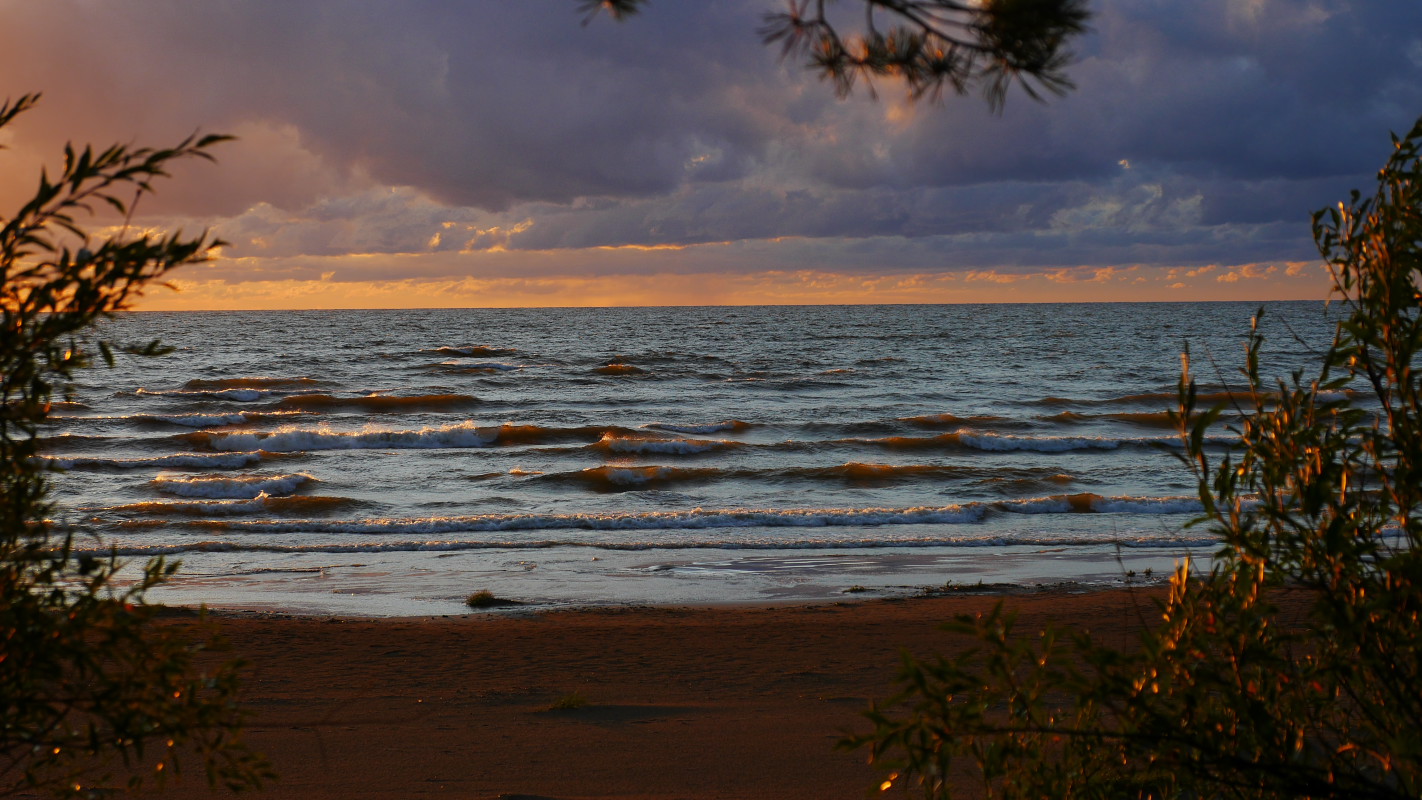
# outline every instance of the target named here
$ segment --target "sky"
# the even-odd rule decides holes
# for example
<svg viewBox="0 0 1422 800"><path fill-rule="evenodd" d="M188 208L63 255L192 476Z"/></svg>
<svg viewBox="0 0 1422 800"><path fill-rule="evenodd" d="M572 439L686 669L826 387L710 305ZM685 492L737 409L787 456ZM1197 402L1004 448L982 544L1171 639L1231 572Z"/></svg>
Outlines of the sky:
<svg viewBox="0 0 1422 800"><path fill-rule="evenodd" d="M42 164L57 165L64 143L170 145L196 131L238 136L215 151L218 163L183 162L138 209L137 230L209 230L228 242L213 260L172 274L178 292L152 289L139 306L150 309L553 306L1268 299L1324 298L1330 286L1310 234L1310 213L1369 187L1390 150L1389 132L1405 133L1422 112L1422 3L1398 0L1091 0L1091 32L1076 43L1072 93L1042 105L1015 91L996 115L979 95L913 103L890 81L841 100L831 86L758 39L761 17L784 0L653 0L644 13L620 24L602 16L585 25L574 0L1 0L0 63L4 96L43 91L42 103L0 133L0 214L26 200Z"/></svg>

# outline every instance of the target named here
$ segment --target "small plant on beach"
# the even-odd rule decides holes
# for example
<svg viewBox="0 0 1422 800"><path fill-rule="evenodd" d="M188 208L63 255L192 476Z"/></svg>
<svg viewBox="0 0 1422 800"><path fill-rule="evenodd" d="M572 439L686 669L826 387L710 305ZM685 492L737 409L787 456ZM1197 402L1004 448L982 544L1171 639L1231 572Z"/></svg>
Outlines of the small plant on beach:
<svg viewBox="0 0 1422 800"><path fill-rule="evenodd" d="M1418 798L1422 792L1422 446L1422 124L1420 118L1380 173L1377 193L1314 215L1314 236L1345 310L1318 372L1270 383L1260 376L1258 325L1250 334L1243 373L1248 386L1235 448L1219 456L1205 435L1224 409L1199 409L1187 353L1176 416L1183 445L1181 457L1195 474L1204 511L1198 523L1217 535L1222 546L1206 571L1177 568L1155 625L1146 627L1137 646L1120 650L1080 632L1019 636L1003 606L977 618L961 617L946 627L976 637L978 647L955 657L904 661L901 694L868 713L875 729L845 743L870 748L871 758L891 771L882 787L905 786L927 797L950 797L949 773L976 774L995 798ZM1287 596L1300 611L1284 617L1279 602Z"/></svg>
<svg viewBox="0 0 1422 800"><path fill-rule="evenodd" d="M465 600L465 605L472 609L482 609L518 605L518 601L511 600L499 597L489 590L485 589L470 594Z"/></svg>
<svg viewBox="0 0 1422 800"><path fill-rule="evenodd" d="M118 578L119 562L112 554L95 553L97 540L55 519L57 511L48 498L50 474L38 446L52 398L95 353L111 363L114 347L86 339L95 321L122 309L145 286L179 265L200 261L215 242L207 237L158 236L127 229L101 236L84 231L80 217L97 209L115 211L123 221L174 160L210 158L209 149L224 137L190 138L168 149L114 147L98 152L66 146L63 169L55 178L43 174L33 197L10 218L0 217L0 795L84 797L156 784L179 769L179 754L203 768L210 782L237 789L257 786L269 774L264 761L241 743L236 663L199 662L199 654L215 642L206 628L156 624L145 594L170 576L177 565L156 558L122 581ZM0 104L0 128L35 104L37 95ZM155 343L127 349L144 355L159 351Z"/></svg>
<svg viewBox="0 0 1422 800"><path fill-rule="evenodd" d="M572 710L582 708L589 704L588 699L578 691L575 690L559 698L552 703L549 710Z"/></svg>

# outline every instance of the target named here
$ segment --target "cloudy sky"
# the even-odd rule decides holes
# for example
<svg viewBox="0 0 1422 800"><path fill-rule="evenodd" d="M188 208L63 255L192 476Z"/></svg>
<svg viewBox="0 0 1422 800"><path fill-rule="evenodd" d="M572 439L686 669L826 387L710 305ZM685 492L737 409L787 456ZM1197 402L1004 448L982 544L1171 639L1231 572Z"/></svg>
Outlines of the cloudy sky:
<svg viewBox="0 0 1422 800"><path fill-rule="evenodd" d="M890 84L846 98L758 40L759 18L784 0L655 0L644 14L621 24L602 17L583 27L573 0L1 0L0 66L6 96L42 90L43 103L0 134L0 210L21 204L41 163L55 164L64 142L171 144L196 130L236 134L213 165L186 162L141 208L143 226L210 229L230 242L215 261L177 273L181 293L151 292L149 308L351 307L1268 298L1324 297L1328 285L1311 243L1309 213L1367 185L1389 152L1388 131L1405 132L1422 111L1422 3L1400 0L1092 0L1092 32L1076 45L1075 92L1043 106L1015 93L998 116L978 96L914 105Z"/></svg>

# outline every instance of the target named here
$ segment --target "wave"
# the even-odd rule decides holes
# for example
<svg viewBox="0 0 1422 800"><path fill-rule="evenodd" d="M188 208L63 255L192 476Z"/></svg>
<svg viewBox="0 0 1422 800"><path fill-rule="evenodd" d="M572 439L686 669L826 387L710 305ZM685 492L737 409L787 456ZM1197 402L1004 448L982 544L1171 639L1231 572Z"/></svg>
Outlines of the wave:
<svg viewBox="0 0 1422 800"><path fill-rule="evenodd" d="M1164 411L1157 412L1123 412L1111 413L1103 415L1111 419L1127 422L1147 427L1168 428L1176 428L1176 423L1171 417L1171 413Z"/></svg>
<svg viewBox="0 0 1422 800"><path fill-rule="evenodd" d="M598 374L619 376L644 374L648 371L634 365L623 363L612 363L591 370Z"/></svg>
<svg viewBox="0 0 1422 800"><path fill-rule="evenodd" d="M956 435L960 443L973 449L998 452L1011 451L1058 452L1093 449L1116 449L1125 444L1138 444L1159 441L1154 439L1125 439L1102 437L1032 437L1012 436L989 433L976 433L972 434L960 432Z"/></svg>
<svg viewBox="0 0 1422 800"><path fill-rule="evenodd" d="M439 363L441 367L461 367L457 372L469 374L502 372L507 371L516 371L522 369L521 365L498 362L482 362L470 363L459 361L447 361Z"/></svg>
<svg viewBox="0 0 1422 800"><path fill-rule="evenodd" d="M1104 404L1148 403L1163 403L1173 407L1178 404L1179 395L1177 391L1172 390L1165 392L1153 392L1130 395L1099 401ZM1218 403L1250 400L1251 396L1248 391L1238 391L1220 390L1199 392L1196 397L1197 402L1205 407Z"/></svg>
<svg viewBox="0 0 1422 800"><path fill-rule="evenodd" d="M206 520L205 527L251 533L397 535L430 535L571 529L601 531L684 530L762 528L839 527L976 524L992 513L1046 514L1059 513L1090 513L1174 515L1198 512L1201 506L1195 497L1106 497L1088 493L1009 501L988 501L942 506L799 509L694 509L669 511L538 514L496 514L411 518L263 520ZM303 498L271 498L279 500Z"/></svg>
<svg viewBox="0 0 1422 800"><path fill-rule="evenodd" d="M496 514L442 517L346 520L302 520L214 521L213 527L264 533L343 533L360 534L405 533L431 534L572 529L612 531L764 527L808 527L925 524L960 524L980 521L987 508L980 504L935 507L836 509L697 509L672 511L541 514Z"/></svg>
<svg viewBox="0 0 1422 800"><path fill-rule="evenodd" d="M299 496L279 497L261 493L250 499L228 499L169 501L148 501L96 509L84 509L90 511L144 514L148 515L215 516L239 515L260 513L297 514L322 513L354 505L358 502L349 498L312 496Z"/></svg>
<svg viewBox="0 0 1422 800"><path fill-rule="evenodd" d="M660 465L606 465L574 471L549 473L513 472L508 474L535 476L541 482L578 484L599 491L611 492L660 487L684 483L700 483L722 480L749 480L759 482L775 482L788 480L833 481L862 485L879 485L925 479L978 479L984 482L1014 481L1025 486L1047 483L1069 483L1076 480L1070 476L1044 469L995 469L957 465L897 465L851 462L840 465L819 467L788 467L757 469L732 469L713 467L683 467ZM494 473L483 477L497 477L502 473Z"/></svg>
<svg viewBox="0 0 1422 800"><path fill-rule="evenodd" d="M589 447L603 452L625 454L666 454L689 455L706 453L711 451L739 445L740 443L722 440L677 439L648 438L622 435L609 432L602 439Z"/></svg>
<svg viewBox="0 0 1422 800"><path fill-rule="evenodd" d="M971 424L988 424L1006 422L1007 418L994 415L978 415L962 417L948 413L900 418L898 421L925 428L956 428Z"/></svg>
<svg viewBox="0 0 1422 800"><path fill-rule="evenodd" d="M193 400L202 399L224 400L239 402L253 402L273 396L287 394L281 390L250 388L236 388L201 390L151 390L140 388L133 393L139 396L150 396Z"/></svg>
<svg viewBox="0 0 1422 800"><path fill-rule="evenodd" d="M225 552L295 554L313 553L336 554L475 551L480 550L531 550L573 547L610 551L642 551L708 549L737 551L903 549L916 548L960 548L1029 546L1039 548L1068 547L1107 547L1175 551L1210 548L1219 544L1217 539L1200 536L1090 536L1072 537L1036 536L1029 534L976 535L899 538L873 538L801 537L793 539L680 539L669 541L645 540L613 542L557 538L530 540L524 538L445 541L416 539L377 542L290 544L252 543L212 540L187 544L123 545L112 548L75 548L75 554L107 555L112 553L122 557L147 557L198 552Z"/></svg>
<svg viewBox="0 0 1422 800"><path fill-rule="evenodd" d="M678 433L697 434L708 434L727 431L743 431L753 427L752 423L732 419L715 423L699 424L654 422L646 424L643 428L661 430Z"/></svg>
<svg viewBox="0 0 1422 800"><path fill-rule="evenodd" d="M666 466L615 466L606 465L573 472L538 476L539 480L558 482L575 482L597 491L611 492L641 489L678 483L710 480L725 477L726 471L714 468L686 468Z"/></svg>
<svg viewBox="0 0 1422 800"><path fill-rule="evenodd" d="M518 351L514 348L501 348L478 345L466 345L462 346L446 346L420 351L422 352L453 356L472 357L505 357L515 355Z"/></svg>
<svg viewBox="0 0 1422 800"><path fill-rule="evenodd" d="M237 389L299 389L322 385L324 382L309 378L240 377L223 379L195 379L187 381L183 386L184 391L203 391Z"/></svg>
<svg viewBox="0 0 1422 800"><path fill-rule="evenodd" d="M1137 497L1131 496L1105 497L1091 493L1078 493L1023 500L1001 501L994 505L1002 510L1017 513L1037 514L1058 513L1120 513L1143 514L1190 514L1203 512L1203 505L1197 497Z"/></svg>
<svg viewBox="0 0 1422 800"><path fill-rule="evenodd" d="M426 427L419 430L384 430L338 431L325 428L280 430L272 432L211 433L197 432L179 437L196 445L220 451L243 451L294 452L320 450L477 448L492 446L497 435L489 429L478 427L469 421L453 425L438 427Z"/></svg>
<svg viewBox="0 0 1422 800"><path fill-rule="evenodd" d="M261 452L229 452L225 453L184 453L146 458L57 457L47 457L46 461L52 466L61 469L134 469L157 468L201 468L234 469L252 465L262 460L268 454Z"/></svg>
<svg viewBox="0 0 1422 800"><path fill-rule="evenodd" d="M88 445L98 445L115 441L115 437L93 434L82 434L65 433L45 435L38 440L42 447L49 449L68 447L82 447Z"/></svg>
<svg viewBox="0 0 1422 800"><path fill-rule="evenodd" d="M1163 391L1138 393L1103 399L1068 398L1051 396L1032 401L1036 405L1058 406L1062 405L1081 406L1138 405L1150 405L1165 409L1174 409L1178 404L1178 394L1175 388ZM1246 404L1252 403L1252 396L1248 391L1240 390L1215 389L1199 391L1196 397L1197 402L1203 409L1215 404L1235 402ZM1263 399L1268 400L1278 395L1270 392L1260 394ZM1342 393L1349 396L1356 394L1350 390Z"/></svg>
<svg viewBox="0 0 1422 800"><path fill-rule="evenodd" d="M371 429L340 431L324 427L312 429L291 428L268 432L196 432L176 436L194 447L216 450L262 450L270 452L293 452L317 450L478 448L575 442L600 444L610 439L619 440L634 431L603 426L584 426L564 428L532 425L479 426L470 420L455 424L425 427L417 430ZM631 440L636 441L671 441L667 440Z"/></svg>
<svg viewBox="0 0 1422 800"><path fill-rule="evenodd" d="M933 465L894 465L851 462L837 466L814 468L796 468L786 471L791 474L817 478L829 478L845 480L858 483L871 482L877 483L901 478L950 476L962 473L966 468L953 466Z"/></svg>
<svg viewBox="0 0 1422 800"><path fill-rule="evenodd" d="M501 426L488 428L493 438L491 443L499 445L536 445L573 442L597 442L608 436L634 435L630 429L602 426L578 426L565 428L535 425L507 423Z"/></svg>
<svg viewBox="0 0 1422 800"><path fill-rule="evenodd" d="M276 420L305 415L303 411L240 411L229 413L210 414L198 413L168 415L150 414L143 414L113 419L128 419L144 422L153 422L197 428L242 424L254 422Z"/></svg>
<svg viewBox="0 0 1422 800"><path fill-rule="evenodd" d="M217 499L254 499L260 495L279 496L289 495L304 485L316 480L312 475L302 473L273 476L211 476L207 475L190 477L172 476L157 476L151 483L158 491L183 497L195 497Z"/></svg>
<svg viewBox="0 0 1422 800"><path fill-rule="evenodd" d="M961 430L930 437L897 436L872 439L856 439L838 440L840 444L878 447L895 450L934 449L967 449L990 452L1027 451L1049 453L1082 450L1113 450L1125 445L1179 444L1176 437L1149 437L1127 438L1105 437L1040 437L1016 436L986 432L969 432Z"/></svg>
<svg viewBox="0 0 1422 800"><path fill-rule="evenodd" d="M281 408L310 409L341 409L350 408L373 412L396 412L416 410L436 410L471 406L480 402L478 398L470 395L449 393L443 394L404 396L380 395L374 394L355 397L339 397L327 394L302 394L285 397L277 405Z"/></svg>

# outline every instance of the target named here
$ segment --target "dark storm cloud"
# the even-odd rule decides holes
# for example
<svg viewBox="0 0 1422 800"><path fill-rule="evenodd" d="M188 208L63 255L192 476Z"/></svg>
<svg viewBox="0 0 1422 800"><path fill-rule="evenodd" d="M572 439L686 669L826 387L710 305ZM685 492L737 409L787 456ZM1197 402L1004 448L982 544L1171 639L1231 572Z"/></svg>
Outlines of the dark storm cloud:
<svg viewBox="0 0 1422 800"><path fill-rule="evenodd" d="M0 55L10 94L43 88L46 106L18 130L18 145L53 151L63 139L169 141L200 127L243 135L222 153L222 166L176 182L149 210L201 217L233 242L232 254L284 256L669 245L791 237L820 240L842 249L844 269L885 267L846 242L883 237L875 258L900 257L942 269L1090 264L1243 262L1308 257L1307 213L1363 185L1387 153L1386 132L1405 129L1422 109L1422 4L1392 0L1289 2L1273 0L1114 0L1094 4L1093 33L1079 44L1074 93L1043 106L1016 94L998 118L977 98L951 99L943 106L901 104L891 86L876 103L861 94L847 101L758 42L754 29L774 0L655 1L645 14L620 25L603 18L581 27L570 0L264 2L160 0L120 3L0 0L13 41Z"/></svg>

